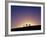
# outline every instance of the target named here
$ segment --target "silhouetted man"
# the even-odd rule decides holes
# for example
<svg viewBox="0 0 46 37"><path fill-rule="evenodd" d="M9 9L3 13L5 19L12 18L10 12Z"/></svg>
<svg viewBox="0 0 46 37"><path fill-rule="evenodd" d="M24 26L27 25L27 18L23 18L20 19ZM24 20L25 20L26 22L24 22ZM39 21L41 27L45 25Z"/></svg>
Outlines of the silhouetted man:
<svg viewBox="0 0 46 37"><path fill-rule="evenodd" d="M31 24L28 25L31 26Z"/></svg>
<svg viewBox="0 0 46 37"><path fill-rule="evenodd" d="M28 25L29 24L26 24L26 28Z"/></svg>

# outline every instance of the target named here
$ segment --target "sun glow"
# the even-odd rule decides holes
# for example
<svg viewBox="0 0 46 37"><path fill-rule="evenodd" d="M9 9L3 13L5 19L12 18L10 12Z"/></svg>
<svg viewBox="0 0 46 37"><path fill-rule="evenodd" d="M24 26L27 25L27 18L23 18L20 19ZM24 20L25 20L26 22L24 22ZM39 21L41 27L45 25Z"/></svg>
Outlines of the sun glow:
<svg viewBox="0 0 46 37"><path fill-rule="evenodd" d="M31 26L35 25L31 23L33 22L29 22L25 21L27 22L21 22L18 26L17 24L16 28L21 27L26 27L26 23L27 25L28 27L30 23L30 27ZM21 25L20 26L20 24L21 24Z"/></svg>
<svg viewBox="0 0 46 37"><path fill-rule="evenodd" d="M32 19L26 18L23 19L19 21L15 22L15 27L14 25L15 28L22 27L26 27L26 24L28 26L32 26L39 25L37 22Z"/></svg>
<svg viewBox="0 0 46 37"><path fill-rule="evenodd" d="M28 27L30 23L30 26L33 26L34 25L32 21L30 20L24 19L26 20L23 20L17 23L15 23L16 25L16 27L26 27L26 23Z"/></svg>

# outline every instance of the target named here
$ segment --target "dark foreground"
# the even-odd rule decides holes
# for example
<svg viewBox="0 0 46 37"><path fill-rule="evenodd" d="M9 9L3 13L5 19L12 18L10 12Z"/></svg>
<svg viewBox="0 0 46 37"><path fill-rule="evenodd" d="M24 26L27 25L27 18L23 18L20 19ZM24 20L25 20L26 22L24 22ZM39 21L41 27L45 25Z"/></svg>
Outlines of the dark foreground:
<svg viewBox="0 0 46 37"><path fill-rule="evenodd" d="M33 30L41 30L41 25L36 25L38 26L31 26L19 28L12 28L11 31L22 31Z"/></svg>

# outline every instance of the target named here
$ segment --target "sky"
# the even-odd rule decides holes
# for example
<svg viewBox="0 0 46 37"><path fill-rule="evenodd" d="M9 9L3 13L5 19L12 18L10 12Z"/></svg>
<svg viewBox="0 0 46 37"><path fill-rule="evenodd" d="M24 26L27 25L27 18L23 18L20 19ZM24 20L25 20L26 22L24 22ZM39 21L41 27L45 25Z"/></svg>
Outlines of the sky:
<svg viewBox="0 0 46 37"><path fill-rule="evenodd" d="M11 28L23 27L26 26L27 23L28 25L30 24L32 25L30 26L41 25L41 7L28 6L18 6L12 5L11 8Z"/></svg>

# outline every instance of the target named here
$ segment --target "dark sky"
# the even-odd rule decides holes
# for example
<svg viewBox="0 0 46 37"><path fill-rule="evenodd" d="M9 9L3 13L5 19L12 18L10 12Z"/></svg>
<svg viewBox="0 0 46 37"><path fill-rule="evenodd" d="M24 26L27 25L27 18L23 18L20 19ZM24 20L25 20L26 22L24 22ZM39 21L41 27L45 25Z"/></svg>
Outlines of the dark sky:
<svg viewBox="0 0 46 37"><path fill-rule="evenodd" d="M28 6L13 6L12 4L11 9L11 23L12 25L10 26L14 27L21 26L29 23L33 25L37 25L35 24L40 25L41 23L41 7Z"/></svg>

